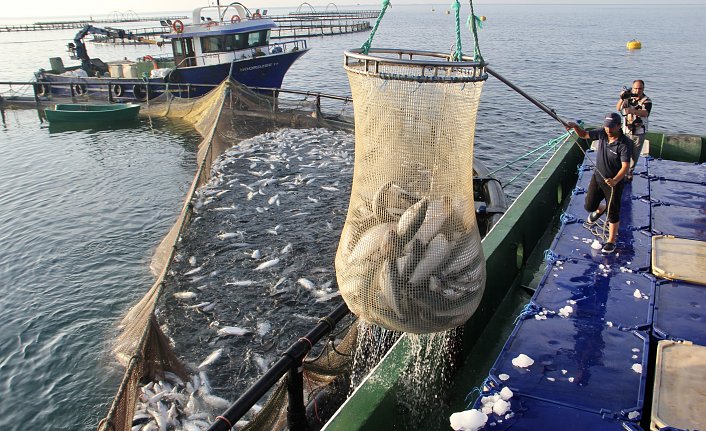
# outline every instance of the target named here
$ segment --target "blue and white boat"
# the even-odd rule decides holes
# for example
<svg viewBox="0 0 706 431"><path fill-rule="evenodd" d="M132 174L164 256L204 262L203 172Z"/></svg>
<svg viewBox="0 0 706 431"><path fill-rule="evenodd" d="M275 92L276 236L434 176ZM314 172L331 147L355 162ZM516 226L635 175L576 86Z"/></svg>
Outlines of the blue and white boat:
<svg viewBox="0 0 706 431"><path fill-rule="evenodd" d="M81 60L81 65L65 69L60 61L54 60L51 71L41 70L36 73L35 95L40 98L52 96L103 99L118 101L144 101L168 91L179 97L191 97L203 95L230 75L235 80L250 87L280 88L285 74L295 61L308 50L306 40L293 40L270 43L270 31L277 26L274 21L258 10L252 12L242 4L237 2L224 6L219 5L198 8L193 11L192 24L186 25L180 20L173 21L170 32L161 36L172 45L173 57L165 58L146 56L137 62L125 61L106 64L99 59L88 57L83 39L87 34L101 34L126 38L134 38L128 31L85 26L76 36L69 49L73 59Z"/></svg>

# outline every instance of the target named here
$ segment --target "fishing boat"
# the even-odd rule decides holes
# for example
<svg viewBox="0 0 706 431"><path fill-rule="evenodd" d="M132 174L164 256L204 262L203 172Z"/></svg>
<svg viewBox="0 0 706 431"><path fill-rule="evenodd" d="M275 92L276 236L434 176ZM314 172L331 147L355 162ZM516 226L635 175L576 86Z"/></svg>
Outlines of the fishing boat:
<svg viewBox="0 0 706 431"><path fill-rule="evenodd" d="M131 120L136 118L140 109L140 104L125 103L127 104L58 104L51 108L44 111L46 115L47 119L50 123L67 122L85 123L88 122L111 122Z"/></svg>
<svg viewBox="0 0 706 431"><path fill-rule="evenodd" d="M81 66L65 68L60 59L51 59L53 70L39 70L35 75L34 93L39 98L52 96L89 98L116 101L142 101L159 96L167 91L178 97L191 97L203 95L229 77L249 87L280 88L285 74L295 61L308 51L306 40L293 40L270 43L270 31L276 27L276 23L258 10L252 12L243 4L235 2L222 7L218 1L216 6L200 7L193 11L191 24L185 24L180 20L175 20L171 26L171 32L162 36L171 44L173 56L161 58L147 55L136 62L128 61L107 64L99 59L89 57L83 39L89 34L99 34L125 38L134 37L124 30L98 28L88 25L78 32L69 47L70 57L81 61Z"/></svg>

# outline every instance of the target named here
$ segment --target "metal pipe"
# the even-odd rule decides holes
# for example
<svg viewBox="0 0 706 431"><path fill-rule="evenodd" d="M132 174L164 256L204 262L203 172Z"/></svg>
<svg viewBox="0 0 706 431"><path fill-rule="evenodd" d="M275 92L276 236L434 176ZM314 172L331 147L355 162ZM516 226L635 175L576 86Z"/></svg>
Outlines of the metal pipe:
<svg viewBox="0 0 706 431"><path fill-rule="evenodd" d="M485 69L487 73L495 77L528 100L543 111L548 114L553 118L561 123L564 127L569 128L568 124L555 113L553 109L551 109L545 105L541 102L535 99L516 86L493 70L490 67L486 66Z"/></svg>
<svg viewBox="0 0 706 431"><path fill-rule="evenodd" d="M305 337L301 338L284 353L281 359L244 393L209 427L208 431L226 431L249 411L251 407L275 385L284 374L289 372L293 365L301 362L312 346L318 342L322 337L333 330L333 326L349 313L349 309L343 302L326 317L322 319Z"/></svg>
<svg viewBox="0 0 706 431"><path fill-rule="evenodd" d="M288 372L287 385L288 400L287 415L288 426L290 431L300 431L308 429L306 413L306 408L304 403L303 363L302 358L296 358L293 363Z"/></svg>

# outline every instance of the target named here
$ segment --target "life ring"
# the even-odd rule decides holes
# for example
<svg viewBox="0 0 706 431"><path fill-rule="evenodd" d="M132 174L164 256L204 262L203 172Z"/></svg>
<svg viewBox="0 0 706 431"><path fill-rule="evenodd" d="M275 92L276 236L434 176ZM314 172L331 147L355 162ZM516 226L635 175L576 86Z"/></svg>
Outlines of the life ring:
<svg viewBox="0 0 706 431"><path fill-rule="evenodd" d="M40 97L48 95L49 91L47 84L35 84L34 87L35 94Z"/></svg>
<svg viewBox="0 0 706 431"><path fill-rule="evenodd" d="M151 61L153 66L153 69L159 69L159 67L157 61L150 55L145 55L143 58L144 61Z"/></svg>
<svg viewBox="0 0 706 431"><path fill-rule="evenodd" d="M172 25L173 30L177 33L182 33L184 30L184 25L182 21L178 19L174 21Z"/></svg>
<svg viewBox="0 0 706 431"><path fill-rule="evenodd" d="M262 16L259 12L255 12L252 16L252 19L258 19L262 18Z"/></svg>
<svg viewBox="0 0 706 431"><path fill-rule="evenodd" d="M75 94L80 96L85 94L87 89L85 84L74 84L73 89Z"/></svg>
<svg viewBox="0 0 706 431"><path fill-rule="evenodd" d="M240 16L236 14L231 17L231 23L237 23L241 22L241 20Z"/></svg>
<svg viewBox="0 0 706 431"><path fill-rule="evenodd" d="M144 84L135 84L133 87L133 94L136 100L143 101L147 99L149 95L149 88Z"/></svg>
<svg viewBox="0 0 706 431"><path fill-rule="evenodd" d="M114 97L122 97L124 92L122 86L118 84L115 84L111 86L111 91Z"/></svg>

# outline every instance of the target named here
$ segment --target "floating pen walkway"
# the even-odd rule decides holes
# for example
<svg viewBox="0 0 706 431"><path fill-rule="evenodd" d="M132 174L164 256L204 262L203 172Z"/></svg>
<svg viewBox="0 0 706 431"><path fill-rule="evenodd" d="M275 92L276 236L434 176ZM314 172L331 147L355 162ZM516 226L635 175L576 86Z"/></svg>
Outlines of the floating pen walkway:
<svg viewBox="0 0 706 431"><path fill-rule="evenodd" d="M4 25L0 26L0 32L40 31L75 29L82 28L87 25L107 23L147 22L148 21L172 21L178 19L183 20L189 18L186 16L152 17L143 17L136 16L132 17L115 17L107 19L94 19L73 21L53 22L39 22L31 24L21 25Z"/></svg>
<svg viewBox="0 0 706 431"><path fill-rule="evenodd" d="M490 410L484 430L635 430L681 430L706 429L706 417L701 410L706 401L701 386L706 375L706 258L706 165L647 158L640 159L633 181L625 185L621 203L621 218L616 253L605 255L591 246L595 237L584 225L586 214L583 204L592 173L593 162L587 160L579 169L579 179L562 220L562 225L547 254L547 268L532 299L519 318L515 328L490 371L483 396L493 395L506 386L513 391L509 411L499 415ZM472 407L483 409L482 395ZM587 155L595 161L595 152ZM531 358L523 363L523 354Z"/></svg>

